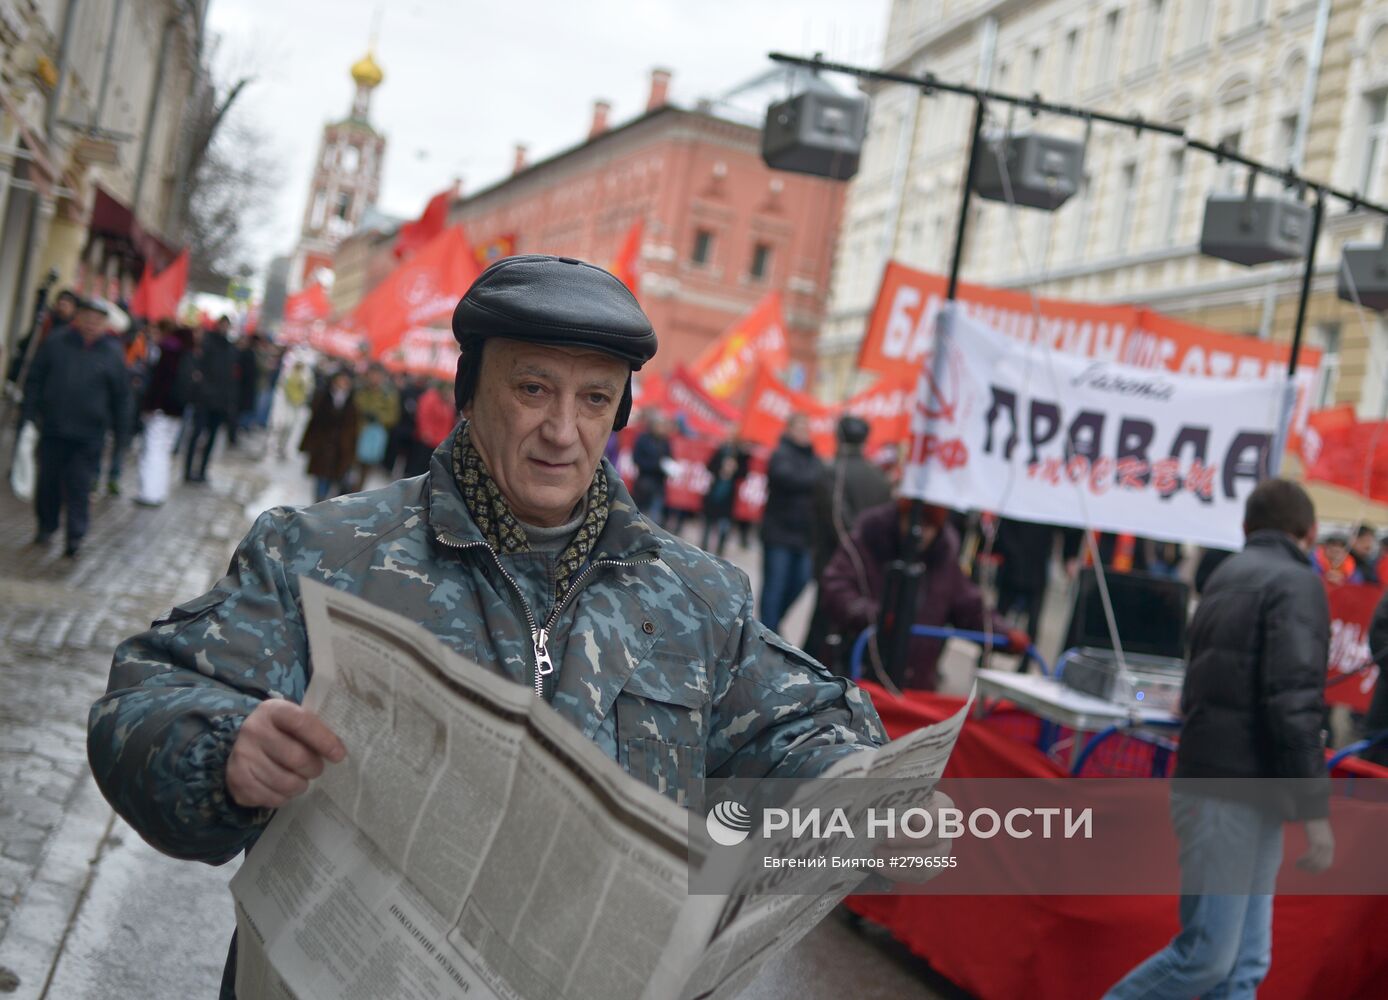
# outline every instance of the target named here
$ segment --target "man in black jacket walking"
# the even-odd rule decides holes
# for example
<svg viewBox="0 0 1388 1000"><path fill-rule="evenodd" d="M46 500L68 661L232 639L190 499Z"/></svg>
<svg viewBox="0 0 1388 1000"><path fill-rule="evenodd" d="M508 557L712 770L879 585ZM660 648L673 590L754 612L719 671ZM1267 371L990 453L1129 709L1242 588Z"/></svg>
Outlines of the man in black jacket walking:
<svg viewBox="0 0 1388 1000"><path fill-rule="evenodd" d="M802 414L793 414L787 423L784 435L769 461L767 474L768 492L762 523L763 556L760 618L770 629L777 630L785 613L809 581L812 569L813 496L825 468L813 452L809 420Z"/></svg>
<svg viewBox="0 0 1388 1000"><path fill-rule="evenodd" d="M66 507L66 557L75 558L89 525L89 496L108 431L114 431L117 449L128 440L131 410L130 387L121 351L114 340L104 335L106 312L91 302L79 302L73 326L54 331L38 350L27 377L20 423L34 422L40 429L35 507L39 527L34 543L46 544L59 527L61 511Z"/></svg>
<svg viewBox="0 0 1388 1000"><path fill-rule="evenodd" d="M1273 890L1282 856L1282 823L1304 821L1310 847L1297 866L1323 872L1333 861L1334 842L1329 823L1329 789L1322 730L1329 635L1329 611L1325 590L1307 558L1316 536L1315 511L1303 488L1286 480L1270 479L1260 484L1246 500L1245 549L1227 559L1212 576L1191 625L1189 659L1181 700L1183 723L1171 800L1172 819L1182 851L1181 930L1168 946L1132 971L1105 995L1113 1000L1187 1000L1190 996L1253 997L1270 967Z"/></svg>

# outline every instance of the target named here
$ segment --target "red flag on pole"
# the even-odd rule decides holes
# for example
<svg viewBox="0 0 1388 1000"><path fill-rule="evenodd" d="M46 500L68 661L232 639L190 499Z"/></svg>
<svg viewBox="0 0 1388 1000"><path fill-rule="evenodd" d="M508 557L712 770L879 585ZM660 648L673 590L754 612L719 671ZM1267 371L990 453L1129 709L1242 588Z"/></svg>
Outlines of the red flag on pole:
<svg viewBox="0 0 1388 1000"><path fill-rule="evenodd" d="M689 367L707 393L715 398L725 400L736 395L748 382L760 363L772 372L778 372L789 364L789 352L779 292L770 292L752 310L734 323Z"/></svg>
<svg viewBox="0 0 1388 1000"><path fill-rule="evenodd" d="M412 256L440 234L446 227L449 204L457 193L457 183L435 195L428 202L420 217L416 220L403 223L399 228L393 254L398 260L405 260Z"/></svg>
<svg viewBox="0 0 1388 1000"><path fill-rule="evenodd" d="M618 253L611 272L620 279L634 295L638 294L640 250L643 236L644 219L638 217L629 230Z"/></svg>
<svg viewBox="0 0 1388 1000"><path fill-rule="evenodd" d="M167 268L155 275L151 275L151 267L146 263L138 286L130 304L132 314L143 317L150 321L176 318L178 306L186 290L189 264L188 253L185 249Z"/></svg>
<svg viewBox="0 0 1388 1000"><path fill-rule="evenodd" d="M351 325L362 331L370 343L372 358L379 358L399 345L410 330L427 326L449 315L479 273L475 255L461 226L453 226L440 233L407 262L399 266L362 300L350 315Z"/></svg>

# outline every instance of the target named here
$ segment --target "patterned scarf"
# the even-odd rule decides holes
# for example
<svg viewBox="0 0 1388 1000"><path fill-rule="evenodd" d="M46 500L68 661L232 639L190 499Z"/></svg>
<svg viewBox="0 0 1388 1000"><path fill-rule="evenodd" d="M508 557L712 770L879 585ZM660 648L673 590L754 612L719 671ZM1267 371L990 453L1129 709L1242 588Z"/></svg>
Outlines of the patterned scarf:
<svg viewBox="0 0 1388 1000"><path fill-rule="evenodd" d="M487 543L499 554L529 552L531 547L526 531L514 515L475 447L471 443L468 429L465 425L456 438L453 453L453 471L468 510ZM586 563L606 524L609 511L609 495L607 478L600 465L587 492L584 517L574 536L557 559L556 596L563 595Z"/></svg>

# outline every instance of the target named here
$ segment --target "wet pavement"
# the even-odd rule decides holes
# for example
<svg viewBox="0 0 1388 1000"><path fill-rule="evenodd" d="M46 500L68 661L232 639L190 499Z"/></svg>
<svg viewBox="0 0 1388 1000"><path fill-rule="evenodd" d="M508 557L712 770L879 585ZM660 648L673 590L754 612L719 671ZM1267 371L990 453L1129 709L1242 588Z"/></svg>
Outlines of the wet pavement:
<svg viewBox="0 0 1388 1000"><path fill-rule="evenodd" d="M234 920L227 884L237 865L216 868L169 859L150 848L104 804L85 763L85 722L90 703L104 691L113 646L174 605L204 591L224 570L232 549L258 511L277 504L307 502L311 488L299 461L259 457L254 440L235 453L217 456L209 487L176 486L167 505L151 511L124 499L104 497L94 503L92 530L76 563L62 559L60 539L42 550L30 545L34 529L31 510L0 487L0 910L0 995L36 1000L92 1000L123 996L159 1000L215 996ZM766 970L745 995L748 1000L813 1000L844 997L913 1000L963 996L879 932L837 913ZM814 596L809 592L793 607L782 627L793 638L804 634ZM749 549L732 543L728 556L758 581L759 559L754 535ZM953 655L950 675L965 673L967 658ZM684 534L695 539L697 525L690 523Z"/></svg>

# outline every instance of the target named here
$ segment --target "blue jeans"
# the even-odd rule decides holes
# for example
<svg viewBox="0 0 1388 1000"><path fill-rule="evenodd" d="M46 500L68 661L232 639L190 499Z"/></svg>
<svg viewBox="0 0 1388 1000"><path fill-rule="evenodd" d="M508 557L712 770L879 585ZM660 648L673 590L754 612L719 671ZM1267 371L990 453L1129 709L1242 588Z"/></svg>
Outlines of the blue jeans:
<svg viewBox="0 0 1388 1000"><path fill-rule="evenodd" d="M763 549L761 602L760 616L763 623L773 630L779 630L781 619L810 580L812 569L811 549L798 547L764 544Z"/></svg>
<svg viewBox="0 0 1388 1000"><path fill-rule="evenodd" d="M1273 894L1282 856L1282 821L1251 805L1172 792L1171 815L1180 846L1182 886L1179 914L1182 928L1166 948L1144 961L1105 994L1105 1000L1188 1000L1194 996L1212 1000L1251 1000L1270 968ZM1246 887L1248 894L1197 894L1190 890L1213 887L1226 891Z"/></svg>

